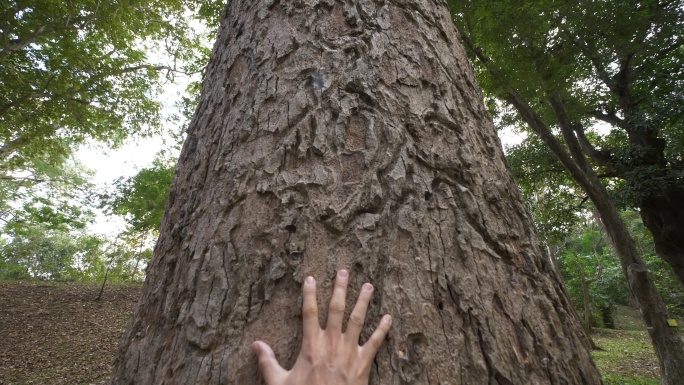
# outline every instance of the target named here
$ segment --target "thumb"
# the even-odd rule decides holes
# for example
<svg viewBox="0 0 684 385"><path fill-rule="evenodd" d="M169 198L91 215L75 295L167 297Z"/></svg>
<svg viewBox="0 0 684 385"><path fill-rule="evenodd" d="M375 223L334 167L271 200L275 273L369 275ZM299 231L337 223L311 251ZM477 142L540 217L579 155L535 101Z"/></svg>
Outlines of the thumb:
<svg viewBox="0 0 684 385"><path fill-rule="evenodd" d="M272 348L267 344L261 341L257 341L251 344L252 351L254 352L258 359L259 367L264 379L267 384L275 383L279 378L283 378L286 374L286 372L278 363Z"/></svg>

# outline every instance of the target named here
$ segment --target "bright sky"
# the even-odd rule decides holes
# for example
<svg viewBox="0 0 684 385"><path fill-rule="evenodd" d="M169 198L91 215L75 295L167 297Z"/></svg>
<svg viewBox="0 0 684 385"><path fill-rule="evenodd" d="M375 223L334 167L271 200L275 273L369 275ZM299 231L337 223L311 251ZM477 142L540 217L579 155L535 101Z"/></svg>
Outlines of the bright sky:
<svg viewBox="0 0 684 385"><path fill-rule="evenodd" d="M109 183L122 176L127 177L135 175L140 168L150 165L155 157L156 153L163 147L162 139L158 137L153 138L140 139L136 142L131 142L116 150L100 149L93 147L83 146L76 154L77 158L89 168L96 170L95 180L91 181L97 184Z"/></svg>
<svg viewBox="0 0 684 385"><path fill-rule="evenodd" d="M497 133L501 141L504 148L522 143L524 136L515 132L512 128L505 127L497 132Z"/></svg>
<svg viewBox="0 0 684 385"><path fill-rule="evenodd" d="M114 150L98 145L84 145L75 154L76 158L87 167L95 171L95 175L92 181L100 189L112 184L117 178L134 176L141 169L151 165L157 154L163 149L171 151L172 149L164 144L164 139L161 135L148 138L141 138L130 141L121 147ZM93 232L113 237L125 228L125 222L122 218L114 216L107 216L99 210L96 214L96 221L89 229ZM168 84L164 86L161 98L164 104L162 113L167 116L175 112L175 103L180 100L180 95L187 85L188 80L175 84Z"/></svg>
<svg viewBox="0 0 684 385"><path fill-rule="evenodd" d="M100 188L111 183L119 177L129 177L135 175L138 170L151 164L157 152L162 149L162 138L154 138L142 139L137 142L130 143L116 150L108 150L85 146L76 152L76 158L82 162L85 166L95 171L94 183ZM90 227L93 232L110 236L114 236L125 228L125 221L119 217L109 217L100 212L96 212L96 223Z"/></svg>
<svg viewBox="0 0 684 385"><path fill-rule="evenodd" d="M132 141L116 150L107 149L101 146L82 146L76 153L76 158L96 173L93 181L100 189L121 177L130 177L134 175L141 169L150 165L160 150L173 150L164 145L163 137L153 137ZM163 104L162 115L169 116L175 114L177 109L176 104L180 101L185 90L192 79L179 73L174 76L175 82L163 85L158 101ZM101 212L97 214L96 222L90 229L94 232L112 236L124 229L125 223L122 218L108 217ZM148 54L151 62L173 66L181 63L176 63L175 59L167 56L162 47L149 47ZM189 24L196 34L206 34L207 28L189 12L187 16ZM213 45L213 39L203 42L210 49ZM200 75L192 75L194 79ZM168 130L176 130L173 126Z"/></svg>

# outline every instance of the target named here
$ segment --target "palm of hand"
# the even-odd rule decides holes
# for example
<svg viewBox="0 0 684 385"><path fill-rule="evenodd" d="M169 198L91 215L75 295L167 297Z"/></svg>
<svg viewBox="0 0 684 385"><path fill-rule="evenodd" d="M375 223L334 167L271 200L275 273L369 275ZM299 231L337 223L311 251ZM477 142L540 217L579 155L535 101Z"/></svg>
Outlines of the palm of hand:
<svg viewBox="0 0 684 385"><path fill-rule="evenodd" d="M348 272L340 269L337 276L330 305L326 330L320 329L316 296L316 284L313 277L308 277L303 287L303 339L301 351L293 368L289 372L279 365L271 348L265 342L257 341L252 344L252 348L258 357L261 371L267 385L364 385L368 384L372 362L391 325L391 316L385 315L378 327L363 346L357 345L374 286L368 283L364 284L356 304L350 316L346 331L342 333L342 325L348 281Z"/></svg>

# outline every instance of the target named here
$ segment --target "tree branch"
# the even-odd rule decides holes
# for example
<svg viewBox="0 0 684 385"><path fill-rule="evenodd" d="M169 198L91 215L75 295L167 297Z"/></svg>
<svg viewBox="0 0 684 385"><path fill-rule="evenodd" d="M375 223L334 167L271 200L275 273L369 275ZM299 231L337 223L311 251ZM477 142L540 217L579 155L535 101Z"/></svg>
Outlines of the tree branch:
<svg viewBox="0 0 684 385"><path fill-rule="evenodd" d="M0 175L0 180L14 181L21 182L28 182L41 183L51 181L53 181L49 179L45 179L29 177L15 177L7 175Z"/></svg>
<svg viewBox="0 0 684 385"><path fill-rule="evenodd" d="M3 45L3 49L0 52L0 60L4 59L8 55L13 52L23 49L36 41L43 33L47 28L47 26L43 25L37 28L31 36L22 40L18 39L14 39L7 42Z"/></svg>
<svg viewBox="0 0 684 385"><path fill-rule="evenodd" d="M541 118L520 94L512 87L508 87L506 100L517 110L521 117L546 145L580 186L593 186L585 172L573 159L566 151Z"/></svg>
<svg viewBox="0 0 684 385"><path fill-rule="evenodd" d="M584 204L589 200L589 196L585 196L579 204L578 203L577 210L581 209Z"/></svg>
<svg viewBox="0 0 684 385"><path fill-rule="evenodd" d="M0 51L0 60L15 52L23 49L37 41L41 37L46 34L56 31L66 30L75 28L78 29L82 29L87 26L90 22L98 17L96 12L85 17L79 17L72 19L68 16L62 25L42 25L36 28L32 35L23 39L4 40L2 48ZM83 23L79 26L77 24L79 23Z"/></svg>
<svg viewBox="0 0 684 385"><path fill-rule="evenodd" d="M599 78L611 91L616 92L615 84L612 77L606 68L603 64L600 57L596 56L596 50L592 50L587 44L580 41L573 37L572 39L573 43L580 47L580 49L590 60Z"/></svg>
<svg viewBox="0 0 684 385"><path fill-rule="evenodd" d="M505 92L504 99L515 108L522 119L538 137L542 140L571 176L590 196L596 192L595 184L599 181L588 167L583 167L572 159L575 157L568 154L561 144L541 118L520 93L514 88L506 84L502 86ZM475 46L469 35L461 34L465 46L473 52L479 61L483 64L495 80L500 81L499 71L489 57L488 58L480 47ZM578 160L587 163L577 144L577 149L580 155Z"/></svg>
<svg viewBox="0 0 684 385"><path fill-rule="evenodd" d="M58 178L43 178L32 176L21 177L17 177L4 174L6 175L0 175L0 180L15 182L22 187L26 187L29 183L33 183L37 184L42 183L59 183L72 186L77 186L82 185L78 178L71 178L67 175L66 177Z"/></svg>
<svg viewBox="0 0 684 385"><path fill-rule="evenodd" d="M0 116L4 114L11 109L29 100L39 98L51 96L51 94L44 91L40 92L35 92L26 94L14 101L1 106L0 107Z"/></svg>
<svg viewBox="0 0 684 385"><path fill-rule="evenodd" d="M684 45L684 41L680 36L679 40L657 52L646 61L642 64L634 68L634 72L637 73L641 72L646 64L660 61L667 58L669 54L678 49Z"/></svg>
<svg viewBox="0 0 684 385"><path fill-rule="evenodd" d="M70 96L90 91L86 87L79 89L73 89L67 92L59 93L50 93L48 89L50 82L54 79L56 75L52 75L41 92L32 92L26 94L14 101L0 106L0 116L4 114L11 109L29 100L38 98L47 97L51 99L66 97L73 101L83 104L88 104L86 100L69 97ZM186 73L171 67L162 65L141 64L136 66L120 68L110 72L104 72L97 74L90 74L87 84L92 84L104 78L111 76L117 76L133 72L144 69L155 71L160 71L164 70L181 73L187 75L192 75L192 73Z"/></svg>
<svg viewBox="0 0 684 385"><path fill-rule="evenodd" d="M592 278L588 280L589 285L590 284L597 281L601 278L603 271L603 265L598 255L598 246L603 239L602 231L601 233L599 230L599 236L595 243L593 244L593 248L594 256L596 256L598 264L598 270L596 275Z"/></svg>
<svg viewBox="0 0 684 385"><path fill-rule="evenodd" d="M634 102L630 93L630 84L633 78L633 71L631 65L632 60L634 57L634 53L628 53L620 62L620 68L617 74L613 75L616 82L616 93L624 109L627 110L634 104Z"/></svg>
<svg viewBox="0 0 684 385"><path fill-rule="evenodd" d="M476 56L479 61L486 65L492 62L490 58L485 54L481 46L477 46L471 38L469 34L460 33L461 37L466 47L472 51ZM472 26L469 21L466 21L467 27L468 25L469 32L472 32Z"/></svg>
<svg viewBox="0 0 684 385"><path fill-rule="evenodd" d="M612 159L612 155L611 151L601 150L597 150L589 140L586 136L583 125L579 124L574 125L574 130L583 152L595 161L600 165L605 167L609 166Z"/></svg>
<svg viewBox="0 0 684 385"><path fill-rule="evenodd" d="M32 99L46 97L52 99L65 98L74 102L85 105L91 104L87 99L79 98L75 95L90 92L89 87L96 83L102 79L111 76L118 76L142 70L160 71L164 70L181 72L169 66L159 65L142 64L140 65L121 68L113 71L96 74L91 75L83 88L77 89L73 89L67 92L59 93L51 93L47 88L54 77L50 78L41 92L36 92L28 93L13 102L0 106L0 117L11 109L16 107ZM13 152L30 142L36 137L34 133L24 133L0 146L0 162L6 159ZM47 132L43 132L44 136L48 136L57 131L61 127L58 125L53 125Z"/></svg>
<svg viewBox="0 0 684 385"><path fill-rule="evenodd" d="M604 113L598 110L588 111L589 115L596 119L610 124L616 127L622 127L624 120L618 117L614 112Z"/></svg>
<svg viewBox="0 0 684 385"><path fill-rule="evenodd" d="M573 124L558 93L553 93L549 99L549 102L554 112L563 137L575 163L585 172L591 169L591 167L584 154L575 134L577 124Z"/></svg>
<svg viewBox="0 0 684 385"><path fill-rule="evenodd" d="M0 147L0 164L14 151L29 142L35 137L35 133L25 133L5 144ZM60 127L59 125L53 124L48 131L52 133L57 131Z"/></svg>

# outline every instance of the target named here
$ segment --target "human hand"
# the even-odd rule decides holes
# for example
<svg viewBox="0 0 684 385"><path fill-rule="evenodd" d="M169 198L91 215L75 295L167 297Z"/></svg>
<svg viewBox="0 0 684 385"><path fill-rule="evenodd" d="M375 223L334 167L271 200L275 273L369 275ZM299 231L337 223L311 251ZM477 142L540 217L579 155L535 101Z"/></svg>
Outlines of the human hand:
<svg viewBox="0 0 684 385"><path fill-rule="evenodd" d="M327 326L324 330L320 328L316 296L316 284L313 277L307 277L303 287L303 340L301 350L293 368L289 372L279 365L270 346L261 341L254 342L251 346L258 359L261 372L267 385L368 385L371 366L377 352L388 332L392 322L391 316L385 315L367 342L362 346L358 346L359 338L364 322L373 287L370 283L364 284L349 319L346 331L342 333L342 325L349 274L346 270L339 270L337 275L329 308Z"/></svg>

